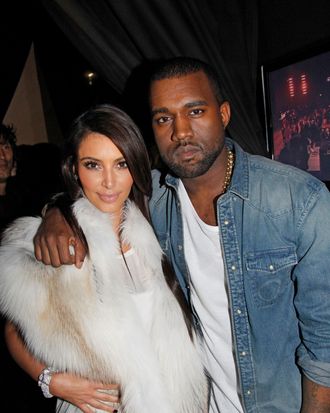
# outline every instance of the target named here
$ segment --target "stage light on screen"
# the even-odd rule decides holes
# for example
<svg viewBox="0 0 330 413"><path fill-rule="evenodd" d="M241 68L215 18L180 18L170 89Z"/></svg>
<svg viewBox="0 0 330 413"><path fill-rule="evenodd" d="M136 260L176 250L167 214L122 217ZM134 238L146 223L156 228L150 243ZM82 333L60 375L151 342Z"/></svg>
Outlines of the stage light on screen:
<svg viewBox="0 0 330 413"><path fill-rule="evenodd" d="M307 95L308 91L308 86L306 74L302 74L301 77L301 89L302 95Z"/></svg>
<svg viewBox="0 0 330 413"><path fill-rule="evenodd" d="M289 77L287 80L288 84L288 86L289 95L292 99L295 95L295 90L293 77Z"/></svg>

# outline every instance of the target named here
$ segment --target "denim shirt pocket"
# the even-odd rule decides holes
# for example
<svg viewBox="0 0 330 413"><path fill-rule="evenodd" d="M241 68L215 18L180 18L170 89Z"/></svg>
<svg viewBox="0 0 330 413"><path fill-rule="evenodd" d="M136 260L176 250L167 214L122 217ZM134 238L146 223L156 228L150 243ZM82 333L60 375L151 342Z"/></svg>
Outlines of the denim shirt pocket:
<svg viewBox="0 0 330 413"><path fill-rule="evenodd" d="M297 257L294 247L286 247L277 249L258 251L246 254L246 268L249 284L251 287L251 294L257 306L262 307L269 306L275 303L279 298L286 287L291 281L291 272L293 268L297 263Z"/></svg>

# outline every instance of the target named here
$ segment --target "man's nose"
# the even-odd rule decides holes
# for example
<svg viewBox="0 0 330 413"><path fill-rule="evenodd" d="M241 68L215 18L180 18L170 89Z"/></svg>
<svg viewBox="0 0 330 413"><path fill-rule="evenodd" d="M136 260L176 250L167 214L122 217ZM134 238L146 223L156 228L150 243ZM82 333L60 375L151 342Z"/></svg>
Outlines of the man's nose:
<svg viewBox="0 0 330 413"><path fill-rule="evenodd" d="M193 132L191 127L190 120L183 116L181 117L177 117L174 121L173 140L181 141L192 137Z"/></svg>

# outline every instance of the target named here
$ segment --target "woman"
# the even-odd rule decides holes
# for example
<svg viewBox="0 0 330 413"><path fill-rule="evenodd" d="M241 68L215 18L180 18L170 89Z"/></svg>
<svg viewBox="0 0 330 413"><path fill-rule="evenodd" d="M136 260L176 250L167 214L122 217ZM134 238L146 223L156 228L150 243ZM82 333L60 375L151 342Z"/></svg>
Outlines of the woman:
<svg viewBox="0 0 330 413"><path fill-rule="evenodd" d="M106 383L119 383L122 412L194 413L207 411L207 385L190 319L189 313L174 276L169 269L150 224L147 203L151 190L151 178L147 152L137 127L125 113L111 105L101 105L83 114L75 121L69 141L69 148L62 170L69 198L74 201L71 214L67 210L67 217L88 249L88 255L81 269L71 266L56 268L43 265L35 259L32 240L40 222L40 218L23 218L16 221L6 233L0 251L0 304L2 312L12 321L7 328L8 345L16 361L35 379L39 376L39 383L46 396L59 396L57 412L91 412L112 411L118 408L116 389ZM93 392L88 386L86 379L94 382Z"/></svg>

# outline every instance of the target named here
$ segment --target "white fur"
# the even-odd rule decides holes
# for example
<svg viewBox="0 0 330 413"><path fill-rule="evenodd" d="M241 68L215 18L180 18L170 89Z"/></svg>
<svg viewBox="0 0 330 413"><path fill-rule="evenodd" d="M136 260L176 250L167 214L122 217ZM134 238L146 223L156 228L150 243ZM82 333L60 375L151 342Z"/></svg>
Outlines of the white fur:
<svg viewBox="0 0 330 413"><path fill-rule="evenodd" d="M74 212L85 234L89 247L89 255L80 271L74 266L63 266L56 269L39 263L34 256L32 239L40 222L40 218L20 218L6 231L0 251L0 310L20 328L29 348L38 359L63 371L68 371L93 379L101 380L107 383L116 382L121 385L123 409L125 413L141 412L174 413L197 413L206 411L207 387L202 365L196 349L189 337L180 307L165 281L161 266L162 252L152 229L134 204L129 204L123 228L123 236L143 261L152 275L148 281L148 287L153 293L152 329L150 336L146 335L140 325L131 297L123 280L122 271L116 258L119 248L108 214L102 213L83 198L74 203Z"/></svg>

